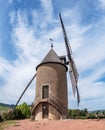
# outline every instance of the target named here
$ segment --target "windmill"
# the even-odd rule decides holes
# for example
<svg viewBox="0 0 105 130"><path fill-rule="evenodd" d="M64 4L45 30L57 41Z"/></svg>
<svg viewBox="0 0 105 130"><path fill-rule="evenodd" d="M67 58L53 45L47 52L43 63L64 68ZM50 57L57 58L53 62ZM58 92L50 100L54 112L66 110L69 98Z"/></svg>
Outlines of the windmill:
<svg viewBox="0 0 105 130"><path fill-rule="evenodd" d="M53 48L53 41L51 38L50 41L52 42L51 47L51 49L39 65L37 65L36 70L37 74L35 74L26 87L18 100L16 104L14 109L15 109L25 92L28 88L32 82L35 78L36 76L36 93L34 102L32 103L31 114L31 119L36 120L45 119L43 118L52 119L56 119L67 118L69 117L68 112L68 105L67 86L67 72L68 68L67 65L69 65L69 70L71 81L72 86L74 95L75 95L77 91L77 101L79 105L80 99L79 92L77 87L78 75L76 67L71 54L71 48L69 42L62 19L61 14L59 14L59 16L62 28L67 52L68 62L66 60L66 56L61 56L59 57L56 53Z"/></svg>

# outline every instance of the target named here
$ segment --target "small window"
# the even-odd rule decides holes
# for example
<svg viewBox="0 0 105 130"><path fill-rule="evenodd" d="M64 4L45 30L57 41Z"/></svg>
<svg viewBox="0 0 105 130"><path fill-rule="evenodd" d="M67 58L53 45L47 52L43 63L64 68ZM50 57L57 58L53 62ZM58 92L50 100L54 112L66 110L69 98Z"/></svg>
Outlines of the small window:
<svg viewBox="0 0 105 130"><path fill-rule="evenodd" d="M43 99L48 98L49 98L49 85L45 85L43 86L42 87L42 97Z"/></svg>

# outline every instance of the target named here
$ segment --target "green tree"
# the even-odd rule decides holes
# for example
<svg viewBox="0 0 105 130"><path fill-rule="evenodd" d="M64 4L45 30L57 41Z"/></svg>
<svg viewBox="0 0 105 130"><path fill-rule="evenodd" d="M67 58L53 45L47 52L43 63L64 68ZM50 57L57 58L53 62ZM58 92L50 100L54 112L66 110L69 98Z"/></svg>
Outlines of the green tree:
<svg viewBox="0 0 105 130"><path fill-rule="evenodd" d="M25 118L29 118L31 113L30 110L29 104L28 106L26 103L24 103L16 107L16 109L20 109L24 117Z"/></svg>
<svg viewBox="0 0 105 130"><path fill-rule="evenodd" d="M85 114L88 114L88 111L86 107L84 110Z"/></svg>
<svg viewBox="0 0 105 130"><path fill-rule="evenodd" d="M82 117L86 117L87 113L85 110L81 110L81 115Z"/></svg>
<svg viewBox="0 0 105 130"><path fill-rule="evenodd" d="M80 116L80 110L78 109L76 109L76 115L78 119Z"/></svg>
<svg viewBox="0 0 105 130"><path fill-rule="evenodd" d="M70 109L68 109L69 116L71 117L72 110Z"/></svg>
<svg viewBox="0 0 105 130"><path fill-rule="evenodd" d="M87 109L85 108L84 110L74 109L70 109L68 110L70 118L79 119L86 119L88 115L89 114Z"/></svg>
<svg viewBox="0 0 105 130"><path fill-rule="evenodd" d="M75 109L71 110L71 117L74 118L79 118L80 114L80 110L78 109Z"/></svg>

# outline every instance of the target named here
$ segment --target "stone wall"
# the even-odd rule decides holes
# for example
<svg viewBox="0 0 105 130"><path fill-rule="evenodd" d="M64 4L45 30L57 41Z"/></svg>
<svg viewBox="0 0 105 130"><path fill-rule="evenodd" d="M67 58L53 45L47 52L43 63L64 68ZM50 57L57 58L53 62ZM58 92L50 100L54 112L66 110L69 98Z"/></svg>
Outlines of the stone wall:
<svg viewBox="0 0 105 130"><path fill-rule="evenodd" d="M38 67L37 70L36 87L36 96L35 100L41 100L42 98L42 86L45 85L49 85L49 98L51 94L54 98L60 101L64 106L68 108L67 87L67 82L66 71L66 67L60 64L56 63L48 63L44 64ZM49 105L49 118L52 119L56 119L61 118L60 114L53 106ZM42 114L41 112L42 110L39 105L37 109L37 111L35 110L36 111L37 115L37 118L34 119L37 119L41 118Z"/></svg>

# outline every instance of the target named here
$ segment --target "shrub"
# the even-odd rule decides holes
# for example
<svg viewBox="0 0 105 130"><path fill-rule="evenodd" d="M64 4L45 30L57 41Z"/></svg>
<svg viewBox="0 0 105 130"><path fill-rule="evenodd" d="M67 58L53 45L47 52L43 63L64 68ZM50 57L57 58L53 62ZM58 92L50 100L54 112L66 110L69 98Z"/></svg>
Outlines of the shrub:
<svg viewBox="0 0 105 130"><path fill-rule="evenodd" d="M3 120L1 114L0 117L0 122L4 121Z"/></svg>
<svg viewBox="0 0 105 130"><path fill-rule="evenodd" d="M7 120L8 118L7 112L4 112L2 115L3 120Z"/></svg>
<svg viewBox="0 0 105 130"><path fill-rule="evenodd" d="M24 119L25 118L24 115L23 115L21 110L19 109L15 109L14 112L15 119Z"/></svg>
<svg viewBox="0 0 105 130"><path fill-rule="evenodd" d="M9 110L8 112L4 112L2 115L3 120L11 120L15 119L15 116L13 110Z"/></svg>
<svg viewBox="0 0 105 130"><path fill-rule="evenodd" d="M4 119L2 120L8 120L19 119L23 119L31 117L30 116L30 108L26 103L22 103L24 104L17 106L15 110L10 110L7 112L5 112L3 113L1 118L3 119L0 119L0 120Z"/></svg>

